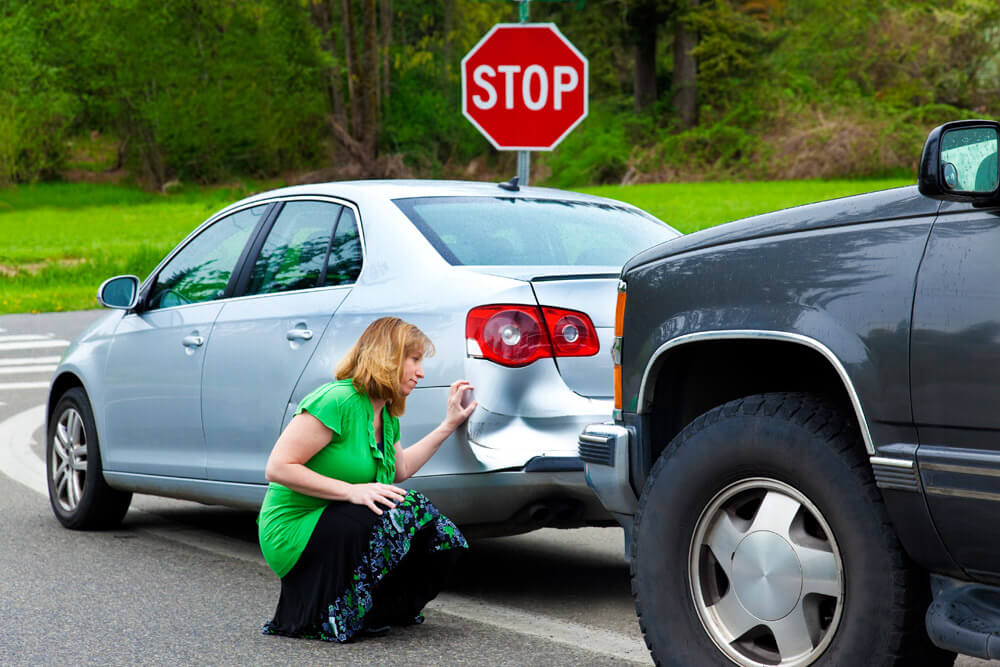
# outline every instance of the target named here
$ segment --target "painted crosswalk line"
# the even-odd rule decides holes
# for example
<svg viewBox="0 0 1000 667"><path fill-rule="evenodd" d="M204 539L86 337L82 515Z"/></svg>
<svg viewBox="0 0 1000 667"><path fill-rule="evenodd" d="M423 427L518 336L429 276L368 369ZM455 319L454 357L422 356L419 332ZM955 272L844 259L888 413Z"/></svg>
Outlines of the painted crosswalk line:
<svg viewBox="0 0 1000 667"><path fill-rule="evenodd" d="M66 340L56 339L46 339L48 340L28 341L16 341L4 343L0 341L0 351L28 350L32 349L55 348L69 347L70 342Z"/></svg>

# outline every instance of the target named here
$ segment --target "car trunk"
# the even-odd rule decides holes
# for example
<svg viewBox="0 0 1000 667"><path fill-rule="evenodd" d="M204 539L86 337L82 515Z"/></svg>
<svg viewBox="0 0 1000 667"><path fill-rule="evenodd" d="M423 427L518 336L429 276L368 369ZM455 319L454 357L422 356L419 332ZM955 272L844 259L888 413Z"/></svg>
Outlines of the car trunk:
<svg viewBox="0 0 1000 667"><path fill-rule="evenodd" d="M610 266L480 266L463 268L469 270L523 280L530 282L539 305L571 309L586 313L595 325L600 345L599 353L588 357L560 357L555 360L563 380L574 392L590 398L610 398L613 393L613 381L610 351L613 335L615 304L619 276L618 267Z"/></svg>

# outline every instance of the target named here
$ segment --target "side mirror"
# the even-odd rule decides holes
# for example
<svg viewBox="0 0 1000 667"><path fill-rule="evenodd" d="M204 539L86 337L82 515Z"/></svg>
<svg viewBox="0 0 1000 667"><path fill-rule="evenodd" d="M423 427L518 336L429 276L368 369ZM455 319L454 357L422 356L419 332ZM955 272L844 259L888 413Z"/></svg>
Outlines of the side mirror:
<svg viewBox="0 0 1000 667"><path fill-rule="evenodd" d="M1000 189L998 147L1000 143L1000 123L991 121L971 120L946 123L932 130L925 143L921 158L918 177L919 191L926 196L941 200L964 201L982 204L1000 201Z"/></svg>
<svg viewBox="0 0 1000 667"><path fill-rule="evenodd" d="M97 294L97 300L105 307L128 310L133 308L136 304L140 282L137 276L130 275L112 277L101 284Z"/></svg>

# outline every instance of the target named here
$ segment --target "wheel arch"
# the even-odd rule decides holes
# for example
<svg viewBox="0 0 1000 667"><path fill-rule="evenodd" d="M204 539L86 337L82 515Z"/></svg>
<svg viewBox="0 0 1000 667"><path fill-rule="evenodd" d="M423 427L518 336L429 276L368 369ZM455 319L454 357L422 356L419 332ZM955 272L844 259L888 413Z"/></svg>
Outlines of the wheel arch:
<svg viewBox="0 0 1000 667"><path fill-rule="evenodd" d="M46 427L47 429L53 413L60 398L69 390L73 388L78 388L82 389L89 399L89 395L84 384L78 375L69 371L64 371L55 377L51 383L46 408Z"/></svg>
<svg viewBox="0 0 1000 667"><path fill-rule="evenodd" d="M826 345L808 336L778 331L723 330L682 335L665 343L652 355L643 375L637 405L651 433L645 440L650 443L649 463L655 462L666 445L689 423L699 415L730 400L753 394L777 391L803 391L822 395L854 415L868 456L875 455L874 445L857 391L842 362ZM672 391L676 387L683 387L682 393Z"/></svg>

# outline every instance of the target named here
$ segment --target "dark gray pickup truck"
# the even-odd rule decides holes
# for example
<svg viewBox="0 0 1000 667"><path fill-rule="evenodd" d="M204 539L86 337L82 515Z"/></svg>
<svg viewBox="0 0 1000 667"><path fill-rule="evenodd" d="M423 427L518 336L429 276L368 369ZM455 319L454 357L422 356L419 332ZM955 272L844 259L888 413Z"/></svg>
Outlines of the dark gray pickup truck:
<svg viewBox="0 0 1000 667"><path fill-rule="evenodd" d="M589 484L625 528L637 612L649 648L659 665L948 665L958 653L1000 659L1000 188L997 151L1000 124L983 120L943 124L929 135L920 163L919 185L813 204L738 221L669 241L634 257L622 270L616 321L616 408L613 423L590 425L579 438Z"/></svg>

